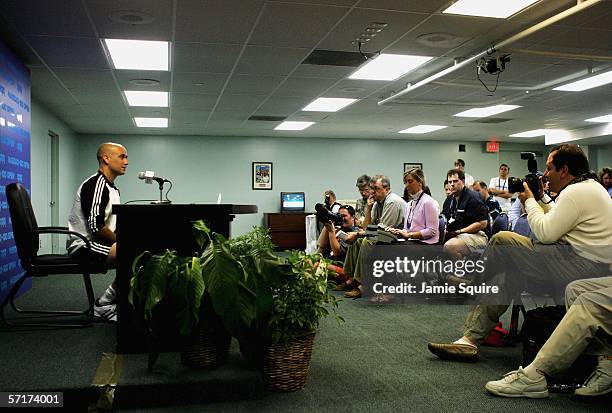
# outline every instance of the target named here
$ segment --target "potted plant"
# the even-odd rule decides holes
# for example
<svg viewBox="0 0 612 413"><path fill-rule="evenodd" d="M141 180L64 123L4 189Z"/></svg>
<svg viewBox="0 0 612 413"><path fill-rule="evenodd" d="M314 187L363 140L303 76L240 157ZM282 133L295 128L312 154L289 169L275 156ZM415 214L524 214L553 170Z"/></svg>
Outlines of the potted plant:
<svg viewBox="0 0 612 413"><path fill-rule="evenodd" d="M333 313L340 320L336 312L337 302L328 289L328 262L319 254L308 255L295 250L287 260L272 253L273 245L266 229L256 228L243 236L228 240L221 235L213 233L201 220L193 223L195 236L202 252L192 257L179 257L171 251L155 255L144 253L134 261L129 300L138 310L146 324L152 338L160 337L160 326L175 323L183 335L193 335L194 328L202 326L202 320L212 320L213 329L225 329L239 341L242 354L263 370L268 389L295 390L305 385L315 332L321 318Z"/></svg>
<svg viewBox="0 0 612 413"><path fill-rule="evenodd" d="M292 271L273 292L273 304L269 322L270 334L266 336L268 340L263 361L263 371L266 388L272 390L291 391L303 388L306 384L316 331L321 319L331 313L339 320L343 320L336 311L338 305L328 286L328 265L330 261L325 259L319 254L307 254L301 251L294 251L288 259Z"/></svg>
<svg viewBox="0 0 612 413"><path fill-rule="evenodd" d="M151 370L160 353L169 347L175 348L177 338L182 346L181 357L183 364L195 367L211 367L224 363L227 357L231 338L217 314L213 311L206 293L199 256L187 257L179 257L173 250L153 255L146 251L134 259L128 301L135 308L139 323L146 331L147 346L149 350L149 370Z"/></svg>

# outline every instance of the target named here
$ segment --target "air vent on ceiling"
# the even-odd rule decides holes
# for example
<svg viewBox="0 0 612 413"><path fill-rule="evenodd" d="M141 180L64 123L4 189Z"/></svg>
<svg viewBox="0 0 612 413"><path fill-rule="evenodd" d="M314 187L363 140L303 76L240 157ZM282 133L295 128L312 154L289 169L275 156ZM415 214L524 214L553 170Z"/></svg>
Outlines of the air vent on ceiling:
<svg viewBox="0 0 612 413"><path fill-rule="evenodd" d="M249 116L248 120L255 121L266 121L277 122L282 121L286 119L286 116L273 116L259 115L255 115L250 117Z"/></svg>
<svg viewBox="0 0 612 413"><path fill-rule="evenodd" d="M477 123L494 124L503 123L514 119L504 118L481 118L483 119L477 119L470 122Z"/></svg>
<svg viewBox="0 0 612 413"><path fill-rule="evenodd" d="M154 17L146 13L138 11L118 10L120 11L115 11L110 14L110 19L118 23L133 25L143 25L152 23L155 19Z"/></svg>
<svg viewBox="0 0 612 413"><path fill-rule="evenodd" d="M327 50L315 50L301 63L304 64L334 66L340 66L357 67L364 63L366 59L364 55L370 58L374 56L374 53L367 53L351 52Z"/></svg>

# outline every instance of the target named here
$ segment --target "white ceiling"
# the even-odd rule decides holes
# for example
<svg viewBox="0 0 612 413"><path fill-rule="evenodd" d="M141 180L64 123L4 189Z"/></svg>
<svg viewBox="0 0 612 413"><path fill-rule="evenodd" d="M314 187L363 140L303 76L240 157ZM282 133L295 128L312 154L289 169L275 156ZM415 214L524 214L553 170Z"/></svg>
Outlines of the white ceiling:
<svg viewBox="0 0 612 413"><path fill-rule="evenodd" d="M500 52L512 52L506 71L501 74L497 91L491 95L476 79L476 67L474 63L381 106L378 101L405 87L470 56L576 4L576 1L544 0L508 20L445 15L440 12L453 2L446 0L121 0L3 0L0 10L5 40L26 62L32 73L32 95L79 133L239 136L296 136L309 137L468 140L485 140L491 137L514 142L543 142L543 138L507 138L512 133L541 128L581 130L582 136L596 135L597 129L583 119L612 113L612 84L578 93L551 91L561 80L586 74L588 69L601 70L612 67L612 1L604 1L505 47ZM381 52L435 56L427 65L394 82L349 80L354 67L308 65L301 62L316 49L357 52L353 41L370 22L387 22L387 28L362 48L367 53ZM171 41L171 72L113 70L100 43L103 37ZM523 107L494 117L511 120L493 125L451 115L472 107L511 102ZM169 90L170 108L128 108L121 90ZM336 113L316 113L299 111L316 97L348 97L362 100ZM286 116L288 120L310 120L318 123L303 131L274 131L279 122L246 120L251 116ZM169 129L144 129L134 126L132 116L167 116L171 119ZM110 19L114 12L141 12L153 18L150 24L129 25ZM404 135L397 131L419 124L439 124L451 127L425 135ZM418 37L434 33L451 34L449 41L432 44L420 42ZM160 81L155 87L132 86L129 80L144 78ZM491 88L495 83L494 75L480 74Z"/></svg>

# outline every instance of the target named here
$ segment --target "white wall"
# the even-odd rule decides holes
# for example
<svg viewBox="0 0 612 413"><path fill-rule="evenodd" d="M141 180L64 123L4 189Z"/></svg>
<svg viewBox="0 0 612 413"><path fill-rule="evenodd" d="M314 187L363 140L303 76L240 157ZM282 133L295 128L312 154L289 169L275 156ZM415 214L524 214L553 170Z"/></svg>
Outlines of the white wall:
<svg viewBox="0 0 612 413"><path fill-rule="evenodd" d="M238 235L247 231L254 225L262 225L263 212L279 212L280 191L306 191L307 210L313 210L315 202L321 202L325 189L333 189L339 199L356 199L359 195L355 187L356 178L363 173L374 174L381 173L390 176L393 191L402 195L403 162L421 162L434 197L443 202L443 183L447 170L453 167L454 160L459 157L466 161L466 170L476 178L488 181L493 176L497 176L500 154L482 153L483 143L467 143L467 152L458 153L458 143L437 141L365 140L283 138L222 138L183 136L117 136L81 135L79 151L79 180L84 179L96 170L95 153L99 144L106 141L116 141L127 146L130 163L127 174L116 181L121 191L122 202L135 199L156 199L159 193L156 184L148 185L137 179L138 171L153 170L158 175L173 180L174 186L168 197L175 203L215 203L221 191L224 203L255 204L259 207L259 214L237 216L233 224L233 234ZM251 161L273 161L273 191L251 190ZM514 156L517 151L529 149L543 152L544 146L506 145ZM519 165L512 172L522 177L526 172L526 161L521 169Z"/></svg>
<svg viewBox="0 0 612 413"><path fill-rule="evenodd" d="M59 135L60 143L60 154L59 177L60 181L59 202L59 217L60 225L66 225L70 208L79 180L78 174L79 166L79 148L77 135L61 121L51 113L42 104L32 99L31 125L31 191L32 203L39 226L51 225L51 212L49 204L51 197L50 167L51 163L51 148L49 134L50 130ZM48 252L50 248L50 236L42 236L42 252Z"/></svg>
<svg viewBox="0 0 612 413"><path fill-rule="evenodd" d="M607 145L602 145L597 148L597 172L601 171L603 167L612 167L612 143Z"/></svg>

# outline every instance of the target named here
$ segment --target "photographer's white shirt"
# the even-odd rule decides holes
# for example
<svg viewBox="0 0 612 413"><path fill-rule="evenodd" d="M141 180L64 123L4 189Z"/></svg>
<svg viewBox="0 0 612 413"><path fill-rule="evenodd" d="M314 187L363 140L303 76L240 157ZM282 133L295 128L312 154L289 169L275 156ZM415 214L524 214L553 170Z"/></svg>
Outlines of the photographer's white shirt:
<svg viewBox="0 0 612 413"><path fill-rule="evenodd" d="M556 199L554 204L547 204L539 203L533 198L527 199L525 203L528 221L532 231L540 242L547 244L551 244L559 242L570 244L579 255L590 260L605 263L612 264L612 201L604 187L592 179L566 186Z"/></svg>

